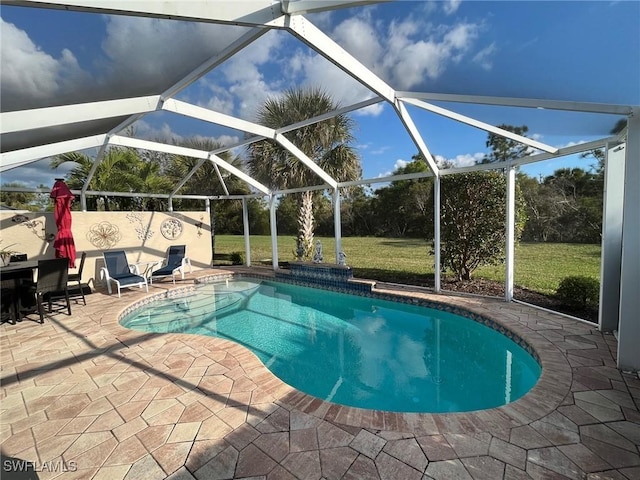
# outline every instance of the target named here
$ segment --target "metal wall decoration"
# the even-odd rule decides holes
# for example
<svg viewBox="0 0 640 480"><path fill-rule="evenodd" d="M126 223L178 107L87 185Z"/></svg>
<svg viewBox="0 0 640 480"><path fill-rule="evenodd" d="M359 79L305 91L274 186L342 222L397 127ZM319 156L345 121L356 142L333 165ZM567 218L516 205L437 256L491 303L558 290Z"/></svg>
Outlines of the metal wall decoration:
<svg viewBox="0 0 640 480"><path fill-rule="evenodd" d="M171 240L176 240L182 235L184 228L182 221L174 218L164 220L161 224L160 229L161 233L166 239Z"/></svg>
<svg viewBox="0 0 640 480"><path fill-rule="evenodd" d="M143 222L143 219L141 214L133 212L126 214L127 219L132 223L139 225L134 227L139 240L150 240L154 233L151 229L149 225L145 226Z"/></svg>
<svg viewBox="0 0 640 480"><path fill-rule="evenodd" d="M46 232L45 225L42 220L30 220L26 215L20 214L15 214L11 219L12 223L21 224L25 226L31 230L33 234L43 241L50 242L55 239L55 234Z"/></svg>
<svg viewBox="0 0 640 480"><path fill-rule="evenodd" d="M109 249L116 245L121 240L121 235L117 226L108 222L100 222L102 223L92 225L87 233L87 239L91 244L100 249Z"/></svg>

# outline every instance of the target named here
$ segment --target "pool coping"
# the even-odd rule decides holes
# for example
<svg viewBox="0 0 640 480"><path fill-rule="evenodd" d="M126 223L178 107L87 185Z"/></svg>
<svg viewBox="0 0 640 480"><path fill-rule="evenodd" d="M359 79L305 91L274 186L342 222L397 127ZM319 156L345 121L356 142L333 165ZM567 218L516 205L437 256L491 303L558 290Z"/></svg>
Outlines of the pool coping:
<svg viewBox="0 0 640 480"><path fill-rule="evenodd" d="M480 318L487 318L524 341L533 351L542 368L540 377L535 385L527 394L515 401L497 408L455 413L412 413L371 410L335 404L304 393L285 383L268 370L252 351L230 340L215 338L216 342L236 357L251 380L259 386L265 395L290 407L318 418L350 426L370 429L409 432L419 435L478 432L486 431L493 432L502 431L531 423L548 415L559 407L571 390L572 374L569 363L560 349L549 340L536 332L535 325L542 325L547 329L553 320L548 314L537 314L531 307L517 306L498 300L482 299L422 292L384 289L373 291L375 297L397 301L406 300L410 303L426 303L457 309L452 313L467 312ZM162 298L179 296L196 288L196 284L233 277L249 277L275 280L272 275L241 268L240 271L224 271L196 277L193 284L172 286L161 292L147 295L123 308L115 317L118 338L124 343L130 334L136 332L120 325L121 318L133 310ZM518 320L519 316L512 314L511 308L520 312L524 309L530 310L533 323ZM158 335L190 335L182 333L163 333Z"/></svg>

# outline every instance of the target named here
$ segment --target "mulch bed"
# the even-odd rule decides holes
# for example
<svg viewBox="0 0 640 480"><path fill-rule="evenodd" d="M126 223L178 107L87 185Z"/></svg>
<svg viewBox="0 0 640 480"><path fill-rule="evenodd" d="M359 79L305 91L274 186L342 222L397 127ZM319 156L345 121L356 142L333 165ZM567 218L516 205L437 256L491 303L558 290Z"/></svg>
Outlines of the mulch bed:
<svg viewBox="0 0 640 480"><path fill-rule="evenodd" d="M522 301L534 305L589 321L598 324L598 306L592 306L584 308L580 306L568 305L559 299L550 295L546 295L524 288L515 286L514 289L514 299ZM450 279L444 279L442 283L442 289L444 290L500 297L504 297L504 283L492 281L481 279L474 279L462 282Z"/></svg>

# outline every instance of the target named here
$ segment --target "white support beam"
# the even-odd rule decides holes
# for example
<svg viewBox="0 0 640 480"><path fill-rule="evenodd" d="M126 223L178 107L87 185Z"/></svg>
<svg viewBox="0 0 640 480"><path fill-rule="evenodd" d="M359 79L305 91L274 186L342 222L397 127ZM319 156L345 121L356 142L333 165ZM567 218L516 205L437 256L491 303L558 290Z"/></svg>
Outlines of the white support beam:
<svg viewBox="0 0 640 480"><path fill-rule="evenodd" d="M400 119L419 151L425 158L430 168L436 177L439 175L439 170L435 161L428 149L412 119L404 104L399 101L397 101L392 103Z"/></svg>
<svg viewBox="0 0 640 480"><path fill-rule="evenodd" d="M362 109L375 104L379 103L384 100L377 96L366 100L349 105L321 115L280 128L275 131L278 133L285 133L300 128L327 120L343 114Z"/></svg>
<svg viewBox="0 0 640 480"><path fill-rule="evenodd" d="M395 181L406 180L411 180L423 178L430 177L434 176L433 172L429 171L423 172L417 172L409 174L392 175L388 176L372 178L367 179L343 182L339 182L339 187L347 187L363 185L370 185L380 183L386 183Z"/></svg>
<svg viewBox="0 0 640 480"><path fill-rule="evenodd" d="M278 195L282 195L310 191L314 191L331 189L330 185L324 184L322 185L318 185L306 187L301 187L274 191L273 193Z"/></svg>
<svg viewBox="0 0 640 480"><path fill-rule="evenodd" d="M266 33L267 29L253 29L243 35L220 52L204 62L187 75L160 94L161 99L167 99L172 97L192 84L205 75L210 71L259 38ZM137 113L121 123L108 133L115 136L133 124L143 116Z"/></svg>
<svg viewBox="0 0 640 480"><path fill-rule="evenodd" d="M242 195L239 194L235 195L219 195L209 196L208 198L212 200L241 200L245 198L249 199L250 198L263 198L268 195L260 194L244 194Z"/></svg>
<svg viewBox="0 0 640 480"><path fill-rule="evenodd" d="M324 114L274 130L277 133L285 133L293 130L329 119L339 115L364 108L381 102L383 99L379 97L373 97L373 98L340 108L334 111ZM221 147L212 151L211 153L217 154L260 141L264 139L265 135L259 135L246 139L244 139L234 144ZM268 138L274 138L271 134Z"/></svg>
<svg viewBox="0 0 640 480"><path fill-rule="evenodd" d="M214 168L218 178L224 191L226 195L229 195L229 192L225 182L219 169L218 165L214 164Z"/></svg>
<svg viewBox="0 0 640 480"><path fill-rule="evenodd" d="M209 154L209 160L231 173L263 193L268 195L270 192L269 188L254 179L219 157L215 155Z"/></svg>
<svg viewBox="0 0 640 480"><path fill-rule="evenodd" d="M507 178L506 186L507 190L506 195L506 201L507 203L505 225L506 230L505 261L505 300L510 303L513 299L514 279L515 234L515 197L516 175L516 167L509 165L506 172Z"/></svg>
<svg viewBox="0 0 640 480"><path fill-rule="evenodd" d="M1 134L54 126L129 115L154 111L159 107L160 95L149 96L60 106L33 109L0 113L0 132Z"/></svg>
<svg viewBox="0 0 640 480"><path fill-rule="evenodd" d="M228 127L237 130L254 134L263 137L274 138L276 133L274 129L269 128L228 115L184 102L172 99L168 99L163 104L162 109L167 111Z"/></svg>
<svg viewBox="0 0 640 480"><path fill-rule="evenodd" d="M349 8L363 6L371 4L382 3L388 2L392 0L297 0L293 1L289 0L282 0L282 12L291 15L311 13L315 13L343 8Z"/></svg>
<svg viewBox="0 0 640 480"><path fill-rule="evenodd" d="M5 152L0 153L0 173L8 170L45 158L72 151L84 150L91 148L97 148L105 142L106 134L97 135L70 140L49 144Z"/></svg>
<svg viewBox="0 0 640 480"><path fill-rule="evenodd" d="M439 176L434 178L434 291L439 294L441 290L441 224L440 220L441 216L441 177Z"/></svg>
<svg viewBox="0 0 640 480"><path fill-rule="evenodd" d="M519 166L560 157L584 152L599 148L604 148L608 142L615 141L615 137L609 137L601 139L565 147L559 148L555 154L546 153L540 153L516 159L512 161L513 165ZM488 166L494 164L484 164Z"/></svg>
<svg viewBox="0 0 640 480"><path fill-rule="evenodd" d="M254 42L270 30L267 29L255 28L244 34L221 51L207 60L183 78L170 87L161 94L162 99L171 98L204 76L213 69L227 60L250 44Z"/></svg>
<svg viewBox="0 0 640 480"><path fill-rule="evenodd" d="M132 197L130 198L138 197L153 198L151 197L166 198L170 198L171 194L161 193L148 193L126 192L100 191L94 191L93 190L85 192L89 196L103 196ZM52 188L35 188L13 187L3 187L2 191L11 192L40 193L49 193ZM173 198L203 200L210 199L211 197L204 195L175 195ZM235 199L252 198L257 195L231 195L227 197L222 196L214 198L221 199ZM80 190L72 189L72 193L75 195L80 195Z"/></svg>
<svg viewBox="0 0 640 480"><path fill-rule="evenodd" d="M558 154L541 153L511 161L512 165L516 166L528 164L568 155L570 155L604 147L608 141L615 141L616 137L611 137L603 139L558 149ZM410 174L394 175L383 177L379 177L339 183L339 187L345 187L361 185L371 185L401 180L406 180L422 178L433 176L433 172L418 172ZM477 171L505 169L504 163L494 163L492 164L480 164L467 167L456 167L439 170L439 175L447 175Z"/></svg>
<svg viewBox="0 0 640 480"><path fill-rule="evenodd" d="M408 103L423 109L474 127L489 132L502 136L531 147L540 150L550 153L556 153L559 149L534 140L494 126L440 107L415 99L407 98L402 100L404 103Z"/></svg>
<svg viewBox="0 0 640 480"><path fill-rule="evenodd" d="M142 16L157 18L199 21L203 22L249 26L275 24L282 20L282 14L279 2L274 3L270 0L217 0L213 2L209 0L172 1L152 0L7 0L3 0L3 4L10 5L49 8L75 11Z"/></svg>
<svg viewBox="0 0 640 480"><path fill-rule="evenodd" d="M277 271L279 267L278 256L277 230L276 215L276 195L271 195L269 202L269 209L270 227L272 250L272 266L274 271Z"/></svg>
<svg viewBox="0 0 640 480"><path fill-rule="evenodd" d="M342 252L341 231L341 199L340 192L339 188L335 188L333 194L334 225L335 249L336 264L340 264L340 253Z"/></svg>
<svg viewBox="0 0 640 480"><path fill-rule="evenodd" d="M247 199L243 197L242 201L243 221L243 229L245 252L245 265L249 267L251 264L250 238Z"/></svg>
<svg viewBox="0 0 640 480"><path fill-rule="evenodd" d="M195 173L205 162L207 160L201 157L196 164L187 174L175 187L171 193L172 196L176 195L177 193Z"/></svg>
<svg viewBox="0 0 640 480"><path fill-rule="evenodd" d="M599 329L608 333L618 329L620 310L620 293L623 222L624 200L624 188L619 188L625 184L625 164L626 144L610 143L605 150L605 167L603 201L602 224L600 290L599 315Z"/></svg>
<svg viewBox="0 0 640 480"><path fill-rule="evenodd" d="M434 101L477 104L527 108L539 108L544 109L621 115L629 115L633 110L632 106L624 105L591 103L535 99L469 95L398 91L395 95L404 101L410 98Z"/></svg>
<svg viewBox="0 0 640 480"><path fill-rule="evenodd" d="M618 341L618 350L617 365L619 369L635 371L640 370L640 349L638 345L640 338L640 321L638 321L638 312L640 312L640 297L639 293L640 277L640 131L640 108L636 108L633 115L628 116L628 131L625 162L624 203L623 212L621 269Z"/></svg>
<svg viewBox="0 0 640 480"><path fill-rule="evenodd" d="M356 80L392 104L395 98L393 88L391 87L314 25L304 17L300 16L287 17L286 25L291 33L339 68L350 75Z"/></svg>
<svg viewBox="0 0 640 480"><path fill-rule="evenodd" d="M282 134L275 134L275 140L315 173L330 186L335 189L338 185L336 180L329 175L296 146Z"/></svg>
<svg viewBox="0 0 640 480"><path fill-rule="evenodd" d="M86 202L86 193L93 177L99 165L102 161L106 153L108 138L109 137L105 138L105 143L102 144L94 161L84 181L83 186L81 190L81 206L83 211L87 211Z"/></svg>
<svg viewBox="0 0 640 480"><path fill-rule="evenodd" d="M178 146L119 136L112 136L109 142L110 144L161 152L209 160L251 185L258 190L266 194L270 193L269 189L232 165L217 156L204 151Z"/></svg>

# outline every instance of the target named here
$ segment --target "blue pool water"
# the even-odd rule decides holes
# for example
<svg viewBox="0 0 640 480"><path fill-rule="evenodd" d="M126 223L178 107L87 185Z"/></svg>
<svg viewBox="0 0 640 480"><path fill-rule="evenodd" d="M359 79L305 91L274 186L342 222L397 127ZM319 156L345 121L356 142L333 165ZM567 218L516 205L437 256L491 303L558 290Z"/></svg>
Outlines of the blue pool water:
<svg viewBox="0 0 640 480"><path fill-rule="evenodd" d="M176 332L206 335L230 339L247 347L257 355L269 370L289 385L321 399L349 406L399 412L457 412L497 407L518 399L534 386L540 374L540 365L525 350L499 332L467 318L433 309L267 281L234 280L224 283L203 285L179 298L166 299L140 308L121 320L123 327L150 332Z"/></svg>

